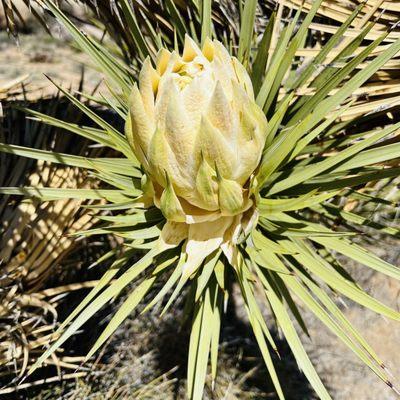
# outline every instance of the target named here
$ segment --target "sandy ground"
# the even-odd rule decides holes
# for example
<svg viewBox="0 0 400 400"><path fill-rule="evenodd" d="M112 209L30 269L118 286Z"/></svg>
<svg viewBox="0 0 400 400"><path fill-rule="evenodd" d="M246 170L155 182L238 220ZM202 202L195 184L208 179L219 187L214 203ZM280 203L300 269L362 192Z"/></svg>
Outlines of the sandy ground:
<svg viewBox="0 0 400 400"><path fill-rule="evenodd" d="M367 367L332 333L317 319L307 309L301 308L307 326L310 334L310 338L303 334L300 335L305 348L325 385L326 385L334 400L395 400L399 398L394 391L383 382ZM345 315L371 346L393 375L393 383L400 388L400 359L399 355L400 331L400 324L395 321L389 320L356 304L350 300L343 298L338 303ZM360 285L370 294L385 304L400 311L400 282L394 280L363 266L342 258L342 263ZM307 389L307 383L299 377L296 368L291 367L285 373L289 381L288 388L288 400L309 400L313 397L312 392ZM369 247L371 251L395 265L400 267L400 240L381 240ZM247 323L247 317L241 306L240 293L236 296L238 317ZM298 392L290 381L299 379ZM271 317L267 311L266 318Z"/></svg>
<svg viewBox="0 0 400 400"><path fill-rule="evenodd" d="M396 394L359 361L343 344L312 318L308 320L310 322L313 340L307 346L312 355L314 363L327 384L332 390L335 400L394 400L399 398ZM347 317L362 334L394 376L394 383L400 388L400 358L399 354L400 332L400 326L398 322L386 319L347 300L347 307L344 311ZM371 295L395 309L400 311L400 282L378 273L374 273L369 269L350 262L346 262L353 275ZM376 244L370 247L371 251L397 266L400 266L400 241L388 240L384 242L377 240Z"/></svg>
<svg viewBox="0 0 400 400"><path fill-rule="evenodd" d="M317 325L312 327L315 332L312 344L308 346L313 356L314 363L327 385L332 391L335 400L348 400L352 399L367 400L392 400L400 398L366 367L340 342L333 335L323 331ZM357 307L352 307L345 313L348 317L364 336L369 344L374 348L385 364L392 372L398 385L400 374L400 365L398 347L400 340L400 331L398 323L384 320L382 317ZM397 303L397 296L400 288L398 284L396 289L388 296L393 303ZM389 283L383 283L382 287L388 290L394 289ZM377 283L382 284L381 279L376 278Z"/></svg>
<svg viewBox="0 0 400 400"><path fill-rule="evenodd" d="M45 74L67 88L77 90L83 73L85 91L90 92L101 80L101 75L92 68L82 67L90 61L87 56L66 46L61 35L56 33L51 37L45 34L25 35L20 35L18 42L3 31L0 35L0 88L12 80L24 77L24 90L30 100L57 93L57 88L46 78ZM22 87L18 85L14 91L20 94Z"/></svg>

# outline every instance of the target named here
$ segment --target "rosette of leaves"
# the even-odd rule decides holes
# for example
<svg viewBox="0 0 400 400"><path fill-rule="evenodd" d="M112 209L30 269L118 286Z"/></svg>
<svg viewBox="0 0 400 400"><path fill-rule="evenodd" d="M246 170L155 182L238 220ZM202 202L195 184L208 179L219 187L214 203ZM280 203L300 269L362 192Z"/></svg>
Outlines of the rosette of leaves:
<svg viewBox="0 0 400 400"><path fill-rule="evenodd" d="M3 194L20 194L48 201L73 197L108 202L91 207L109 212L100 227L79 233L83 235L110 233L123 238L122 252L97 285L64 322L57 340L38 360L34 370L102 307L121 293L131 282L141 278L141 283L130 293L88 354L88 359L100 348L126 317L135 310L155 283L165 279L165 283L145 307L143 312L161 302L165 313L186 285L188 289L185 313L191 324L187 374L189 399L201 399L209 360L211 377L216 377L220 328L232 281L239 285L252 329L279 398L285 398L270 352L279 352L271 333L272 326L263 319L262 307L270 308L300 367L321 399L331 399L303 348L295 326L307 332L299 306L306 307L378 376L394 389L389 372L374 351L346 318L333 299L341 295L386 317L399 320L400 315L369 295L352 279L336 257L339 253L395 279L400 279L399 269L370 253L356 241L366 225L379 233L399 235L399 227L373 222L342 207L349 201L360 199L394 208L393 202L357 189L369 183L398 176L400 149L398 140L399 123L391 123L378 129L352 129L356 120L337 121L353 104L352 96L367 80L400 51L400 40L396 40L377 54L375 50L390 33L385 32L358 52L356 44L365 36L365 29L349 42L350 49L340 69L314 69L334 52L346 30L357 16L362 6L358 7L313 58L313 62L298 70L298 51L322 2L315 1L303 20L299 21L301 9L283 27L273 12L260 41L255 41L253 33L257 1L247 0L242 5L238 48L229 45L222 51L227 69L234 65L236 76L226 83L226 87L237 79L239 88L227 97L227 112L238 112L233 118L243 122L234 135L237 141L244 133L254 131L247 140L263 140L259 157L257 144L245 175L227 177L228 172L217 164L236 148L235 158L245 150L227 140L199 152L198 162L207 161L202 188L209 188L207 202L195 196L200 194L181 185L181 176L192 173L178 160L188 158L185 148L196 146L188 132L179 143L181 124L175 123L185 112L170 113L170 120L160 127L150 119L146 121L147 106L159 96L176 100L176 96L163 96L158 90L164 69L161 59L177 58L183 44L177 35L175 52L160 43L158 56L150 47L143 51L143 70L139 75L95 40L81 33L51 1L44 2L57 19L67 27L80 47L89 54L108 79L110 92L97 101L115 112L123 121L128 120L126 134L91 110L61 87L62 92L97 124L98 128L89 128L47 118L43 113L31 112L37 118L89 139L118 153L115 157L83 157L5 144L0 145L0 150L23 156L86 169L104 183L104 187L79 190L29 187L0 189ZM206 64L183 66L202 54L208 62L213 62L210 38L220 39L211 19L212 1L196 2L201 11L200 41L187 47L180 62L168 64L176 75L178 88L182 90L196 78L192 71L207 71ZM227 227L221 230L209 216L214 211L219 217L234 218L252 209L251 224L243 224L244 218L231 230ZM161 134L175 125L170 133L178 142L169 144L182 149L170 153ZM149 133L160 139L153 153L145 143ZM190 227L197 222L204 224L200 235L190 235ZM215 78L215 87L200 86L212 100L219 78ZM253 111L245 117L242 105ZM138 30L137 41L147 39ZM138 261L134 257L140 250L144 254ZM165 160L165 175L161 174L162 160ZM201 140L198 145L212 142Z"/></svg>

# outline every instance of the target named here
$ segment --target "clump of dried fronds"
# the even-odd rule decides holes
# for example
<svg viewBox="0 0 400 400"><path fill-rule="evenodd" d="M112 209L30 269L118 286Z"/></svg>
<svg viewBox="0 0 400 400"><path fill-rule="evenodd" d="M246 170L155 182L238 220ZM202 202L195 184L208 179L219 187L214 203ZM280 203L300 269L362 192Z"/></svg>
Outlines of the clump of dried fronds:
<svg viewBox="0 0 400 400"><path fill-rule="evenodd" d="M51 288L45 286L58 267L78 244L72 234L92 227L96 220L89 212L81 207L82 203L80 199L63 199L41 203L35 200L23 200L7 196L0 200L0 319L0 379L9 384L17 380L36 359L44 347L48 346L54 338L54 330L58 323L57 307L62 298L70 291L92 286L93 282L87 282ZM60 188L86 188L89 177L74 167L57 167L47 162L30 162L11 155L1 154L0 184L5 185L26 183L40 186L49 185ZM1 133L2 139L20 144L35 143L60 151L71 147L71 137L63 136L56 127L45 127L34 120L25 120L23 112L7 108L5 113L4 128ZM60 353L50 360L48 365L55 365L59 368L76 369L82 359L71 357L61 357ZM63 107L63 101L56 97L51 101L43 101L43 107L52 110L54 114L68 115L68 107ZM12 386L4 389L4 393L14 390ZM81 149L85 149L84 143L80 143Z"/></svg>
<svg viewBox="0 0 400 400"><path fill-rule="evenodd" d="M320 51L322 47L335 35L340 34L342 39L336 47L331 50L323 65L313 65L317 69L330 69L332 75L346 64L349 59L363 52L375 40L380 41L370 55L378 55L385 51L393 42L400 38L400 4L396 1L370 0L365 1L351 0L347 1L331 0L324 0L317 13L318 18L308 26L312 31L312 42L297 51L297 55L303 59L303 66L307 65ZM356 102L341 116L341 120L347 120L364 115L369 122L376 116L381 121L383 117L394 118L393 114L397 111L400 104L400 58L398 54L390 60L371 76L368 81L352 94ZM299 9L303 10L305 15L309 12L313 4L311 0L285 0L274 2L278 10L277 14L281 19L290 18L291 13ZM301 87L299 94L311 96L315 90L312 85L306 89ZM358 65L357 70L361 70L366 67L367 61ZM339 30L344 22L349 26L344 30ZM299 66L299 73L305 67Z"/></svg>
<svg viewBox="0 0 400 400"><path fill-rule="evenodd" d="M3 101L15 96L20 95L23 89L23 85L26 80L28 79L28 75L24 75L17 78L10 80L9 81L0 83L0 101Z"/></svg>
<svg viewBox="0 0 400 400"><path fill-rule="evenodd" d="M382 32L388 28L392 28L399 23L400 5L397 0L367 0L363 1L357 0L324 0L316 15L323 17L328 18L339 23L343 23L361 3L363 7L359 14L351 24L351 28L358 29L367 22L377 18L380 18L370 32L371 39L376 39ZM284 0L278 2L288 7L292 6L297 8L302 6L306 10L310 10L312 5L312 0ZM332 31L332 26L321 24L312 24L311 28L320 30L326 32ZM388 38L393 41L399 37L399 33L392 32ZM351 30L344 35L354 36L354 32Z"/></svg>
<svg viewBox="0 0 400 400"><path fill-rule="evenodd" d="M48 27L43 16L40 8L35 0L1 0L0 5L0 28L6 28L10 35L16 36L20 30L27 28L29 20L31 16L45 29L48 30Z"/></svg>

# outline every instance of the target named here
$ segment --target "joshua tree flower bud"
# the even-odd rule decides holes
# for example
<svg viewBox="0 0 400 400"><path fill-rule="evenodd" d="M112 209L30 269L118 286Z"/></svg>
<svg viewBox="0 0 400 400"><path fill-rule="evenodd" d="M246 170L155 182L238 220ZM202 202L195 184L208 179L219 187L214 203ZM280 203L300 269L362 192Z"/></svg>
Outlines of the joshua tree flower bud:
<svg viewBox="0 0 400 400"><path fill-rule="evenodd" d="M264 145L267 126L266 116L255 102L252 85L246 70L237 59L231 56L220 42L207 40L202 50L187 36L182 56L164 49L158 54L156 66L152 66L150 58L144 62L139 78L139 82L132 90L130 109L126 126L126 135L135 154L141 163L152 184L155 205L159 207L168 221L196 224L228 217L232 218L240 215L253 208L255 196L249 188L250 182L260 161Z"/></svg>
<svg viewBox="0 0 400 400"><path fill-rule="evenodd" d="M179 200L182 205L173 204L173 209L180 208L188 215L208 214L237 215L249 207L248 191L246 186L260 160L266 132L266 117L255 102L250 79L244 67L228 53L220 42L207 41L202 51L188 36L182 56L164 49L159 53L156 68L147 58L140 73L139 84L133 88L126 133L135 153L153 182L155 189L156 202L167 217L181 220L182 216L164 209L171 201L160 201L164 191L168 192L162 197Z"/></svg>

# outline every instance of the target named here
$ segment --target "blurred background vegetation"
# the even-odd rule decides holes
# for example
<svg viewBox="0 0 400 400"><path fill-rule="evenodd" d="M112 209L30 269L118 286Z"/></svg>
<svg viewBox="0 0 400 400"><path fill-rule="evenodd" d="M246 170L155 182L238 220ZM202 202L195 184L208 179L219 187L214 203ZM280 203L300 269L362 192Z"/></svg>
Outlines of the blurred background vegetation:
<svg viewBox="0 0 400 400"><path fill-rule="evenodd" d="M124 296L86 324L80 332L40 370L21 383L21 378L43 349L53 340L52 333L101 276L108 264L108 259L100 259L105 249L117 249L115 239L105 236L79 240L72 236L76 231L88 228L96 223L96 216L85 210L77 200L42 203L31 200L2 196L0 205L0 398L20 399L164 399L183 398L188 333L175 323L184 304L171 310L160 321L157 308L145 319L129 318L95 359L81 367L85 354ZM91 125L57 92L44 73L76 92L96 93L106 89L101 77L86 56L78 51L71 38L53 18L40 7L40 1L2 0L0 20L0 100L2 105L0 139L4 142L92 156L102 151L76 139L58 127L44 125L27 117L18 107L27 107L78 124ZM191 0L135 0L131 2L86 0L81 2L59 1L60 5L82 29L109 45L109 51L129 63L134 70L138 66L136 48L151 49L159 36L172 47L175 36L186 30L199 34L198 11ZM270 399L275 397L254 340L249 333L247 317L232 302L222 333L222 349L219 364L220 372L214 393L209 382L206 394L207 399ZM310 327L310 338L303 338L316 368L336 399L395 399L394 394L339 344L337 339L326 332L314 318L306 313L307 323ZM400 90L400 54L374 75L360 90L355 104L349 109L347 117L361 116L358 126L383 126L386 121L399 120ZM96 184L95 177L85 176L74 168L54 168L49 164L0 153L0 186L45 185L82 188ZM400 327L349 302L339 305L396 374L400 377L400 361L392 346L400 341ZM379 19L364 40L374 39L385 29L392 30L376 53L399 37L400 6L398 1L367 1L364 10L345 34L344 42L352 37L371 20ZM352 11L359 1L326 0L299 55L306 57L313 55ZM356 279L376 297L396 309L400 308L400 284L369 270L368 275L354 263L343 260ZM313 393L288 350L277 363L288 391L289 400L312 399ZM238 42L240 2L214 1L213 18L220 37L234 37ZM257 6L257 32L261 34L273 9L278 9L278 17L286 21L303 2L299 0L276 1L268 0ZM383 236L367 244L373 252L396 265L400 265L400 240ZM354 212L372 215L374 220L396 221L399 216L388 213L384 206L370 206L353 201L345 206ZM399 201L399 179L392 179L365 190L378 191L386 200ZM136 26L146 33L147 43L136 43ZM96 109L117 125L120 120L108 111ZM132 8L137 19L132 22L124 4ZM183 19L177 17L176 8L182 10ZM305 1L305 11L312 2Z"/></svg>

